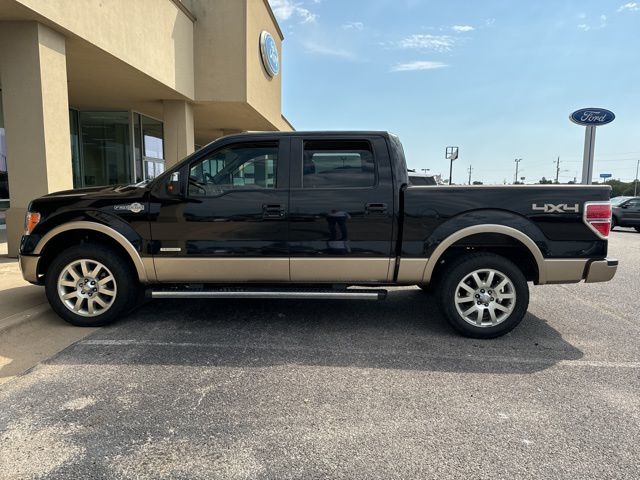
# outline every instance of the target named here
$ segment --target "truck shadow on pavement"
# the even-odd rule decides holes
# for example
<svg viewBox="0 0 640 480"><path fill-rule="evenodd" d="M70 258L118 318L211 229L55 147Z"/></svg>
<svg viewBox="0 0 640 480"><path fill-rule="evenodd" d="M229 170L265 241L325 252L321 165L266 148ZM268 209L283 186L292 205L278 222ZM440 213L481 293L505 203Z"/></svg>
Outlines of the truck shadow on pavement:
<svg viewBox="0 0 640 480"><path fill-rule="evenodd" d="M517 329L500 339L478 340L461 337L451 329L437 307L435 296L416 289L393 290L385 302L350 301L246 300L157 300L148 303L114 325L102 329L49 360L52 364L171 365L215 367L263 367L291 364L364 368L511 374L533 373L553 366L562 361L581 359L582 352L565 341L558 332L544 320L528 314Z"/></svg>

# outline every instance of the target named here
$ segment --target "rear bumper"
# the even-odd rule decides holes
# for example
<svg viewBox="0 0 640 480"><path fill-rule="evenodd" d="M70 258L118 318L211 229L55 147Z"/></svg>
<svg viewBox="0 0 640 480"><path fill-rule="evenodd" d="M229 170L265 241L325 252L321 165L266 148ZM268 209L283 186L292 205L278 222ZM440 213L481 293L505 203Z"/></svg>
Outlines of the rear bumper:
<svg viewBox="0 0 640 480"><path fill-rule="evenodd" d="M614 276L617 270L618 263L618 259L607 259L594 261L588 265L585 271L585 283L605 282L611 280Z"/></svg>
<svg viewBox="0 0 640 480"><path fill-rule="evenodd" d="M577 283L583 280L587 283L604 282L611 280L614 276L617 270L618 260L605 258L601 260L592 260L584 258L580 259L548 259L544 261L539 284L554 284Z"/></svg>
<svg viewBox="0 0 640 480"><path fill-rule="evenodd" d="M31 283L35 284L39 284L38 273L38 264L41 256L35 255L19 255L19 264L22 275L25 280Z"/></svg>

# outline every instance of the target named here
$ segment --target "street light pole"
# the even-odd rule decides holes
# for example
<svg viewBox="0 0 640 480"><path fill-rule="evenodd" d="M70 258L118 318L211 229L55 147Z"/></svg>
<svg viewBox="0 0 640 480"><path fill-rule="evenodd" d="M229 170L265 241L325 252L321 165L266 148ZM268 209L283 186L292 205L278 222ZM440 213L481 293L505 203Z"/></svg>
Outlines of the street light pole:
<svg viewBox="0 0 640 480"><path fill-rule="evenodd" d="M639 169L640 165L640 160L638 160L637 163L635 180L634 191L634 196L637 196L638 178Z"/></svg>
<svg viewBox="0 0 640 480"><path fill-rule="evenodd" d="M472 169L473 171L471 164L468 169L469 175L469 179L468 184L471 185L471 179Z"/></svg>
<svg viewBox="0 0 640 480"><path fill-rule="evenodd" d="M449 185L452 185L452 169L453 161L457 159L458 157L459 148L450 146L451 147L446 147L445 154L445 158L450 160L450 166Z"/></svg>
<svg viewBox="0 0 640 480"><path fill-rule="evenodd" d="M518 182L518 172L519 164L522 160L522 158L516 158L515 161L516 167L514 179L514 184L517 184Z"/></svg>

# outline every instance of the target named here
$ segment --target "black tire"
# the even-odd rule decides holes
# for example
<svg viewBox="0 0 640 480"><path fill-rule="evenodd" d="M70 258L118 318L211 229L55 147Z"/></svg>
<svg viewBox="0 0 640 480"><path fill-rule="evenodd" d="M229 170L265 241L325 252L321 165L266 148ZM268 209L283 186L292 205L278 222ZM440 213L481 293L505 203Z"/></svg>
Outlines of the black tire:
<svg viewBox="0 0 640 480"><path fill-rule="evenodd" d="M635 230L640 233L640 226L637 226L633 228L635 229Z"/></svg>
<svg viewBox="0 0 640 480"><path fill-rule="evenodd" d="M499 337L514 329L522 320L527 311L529 300L529 291L527 281L521 270L511 261L498 255L490 253L477 253L464 256L453 262L440 279L440 285L439 298L442 310L452 327L465 336L484 339ZM490 308L496 313L495 303L500 303L500 308L507 304L511 309L511 313L506 314L498 313L506 316L496 325L473 325L463 317L456 307L457 302L459 285L465 278L474 272L483 269L492 269L510 280L515 296L514 300L501 300L491 298ZM475 318L482 317L479 323L490 323L492 319L482 320L490 315L488 308L486 312L478 313ZM476 309L475 305L480 305L479 309L483 309L483 305L478 304L475 300L463 305ZM469 299L475 294L469 293ZM484 280L489 280L487 275ZM486 291L491 293L491 289Z"/></svg>
<svg viewBox="0 0 640 480"><path fill-rule="evenodd" d="M617 220L615 216L612 216L611 220L611 224L610 228L611 232L616 226L617 228L618 224Z"/></svg>
<svg viewBox="0 0 640 480"><path fill-rule="evenodd" d="M113 250L101 245L84 244L71 247L58 255L49 266L45 279L45 289L48 300L52 308L62 319L75 326L94 327L106 325L119 319L135 306L140 290L140 286L137 276L125 258ZM110 302L108 308L102 313L97 312L93 316L89 316L88 312L84 315L77 313L65 305L59 294L59 281L61 274L66 267L79 260L86 260L90 262L100 262L111 274L114 280L109 283L109 287L115 294L107 296L100 294L103 303ZM67 292L72 293L76 289L66 286ZM68 281L73 282L72 277L67 277ZM77 295L70 302L78 299ZM96 292L94 300L99 296Z"/></svg>

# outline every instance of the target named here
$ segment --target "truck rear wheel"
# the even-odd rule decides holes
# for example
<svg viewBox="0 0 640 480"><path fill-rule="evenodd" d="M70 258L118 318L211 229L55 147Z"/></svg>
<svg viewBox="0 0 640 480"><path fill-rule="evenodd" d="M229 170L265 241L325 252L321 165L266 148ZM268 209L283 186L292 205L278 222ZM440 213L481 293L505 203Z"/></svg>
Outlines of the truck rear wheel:
<svg viewBox="0 0 640 480"><path fill-rule="evenodd" d="M450 324L463 335L476 338L493 338L506 334L517 326L522 320L528 308L529 296L527 281L520 269L506 258L490 253L478 253L464 256L452 264L441 278L440 302L444 313Z"/></svg>
<svg viewBox="0 0 640 480"><path fill-rule="evenodd" d="M77 326L100 326L108 324L118 319L134 306L139 288L136 276L124 258L105 246L84 244L69 248L56 257L46 273L45 288L48 301L55 312L66 321Z"/></svg>

